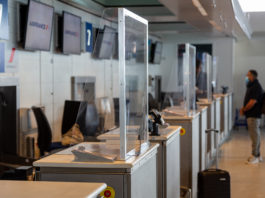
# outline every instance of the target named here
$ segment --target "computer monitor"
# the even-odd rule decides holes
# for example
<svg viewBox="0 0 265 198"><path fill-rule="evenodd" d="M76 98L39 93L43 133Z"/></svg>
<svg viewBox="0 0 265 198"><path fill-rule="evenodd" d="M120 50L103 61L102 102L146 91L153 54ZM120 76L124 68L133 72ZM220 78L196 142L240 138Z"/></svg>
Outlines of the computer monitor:
<svg viewBox="0 0 265 198"><path fill-rule="evenodd" d="M48 5L38 2L31 0L29 2L28 9L27 22L26 27L26 31L24 43L24 48L28 50L39 50L48 51L50 50L51 40L52 30L53 24L54 8Z"/></svg>
<svg viewBox="0 0 265 198"><path fill-rule="evenodd" d="M63 14L63 35L62 52L65 54L80 54L81 52L81 17L80 17L64 11Z"/></svg>
<svg viewBox="0 0 265 198"><path fill-rule="evenodd" d="M93 52L93 56L96 58L103 59L109 59L113 56L114 52L115 41L115 37L117 37L117 34L115 29L108 26L104 26L104 29L98 31L96 40L95 47Z"/></svg>

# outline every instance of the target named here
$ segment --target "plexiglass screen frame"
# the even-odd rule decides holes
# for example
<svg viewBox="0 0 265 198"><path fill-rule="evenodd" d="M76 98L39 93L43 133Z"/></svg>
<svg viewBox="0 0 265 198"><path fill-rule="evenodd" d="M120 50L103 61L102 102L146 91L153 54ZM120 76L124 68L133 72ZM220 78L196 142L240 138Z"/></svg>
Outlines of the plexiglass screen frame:
<svg viewBox="0 0 265 198"><path fill-rule="evenodd" d="M192 116L195 111L196 98L195 85L195 80L196 80L195 76L196 52L196 48L189 44L177 44L176 57L177 57L171 68L169 77L167 78L169 79L163 103L163 111L165 116Z"/></svg>
<svg viewBox="0 0 265 198"><path fill-rule="evenodd" d="M119 46L119 65L120 97L119 103L120 109L119 115L120 119L120 159L125 160L131 155L135 155L135 152L140 152L149 147L148 136L148 63L148 21L129 11L123 8L119 8L118 12Z"/></svg>
<svg viewBox="0 0 265 198"><path fill-rule="evenodd" d="M213 77L212 62L212 56L207 53L203 53L202 67L204 68L203 71L205 70L206 79L207 79L206 87L207 87L205 91L207 92L203 94L205 95L204 96L200 98L206 98L210 103L212 100L212 81Z"/></svg>
<svg viewBox="0 0 265 198"><path fill-rule="evenodd" d="M189 68L189 80L188 82L189 86L187 90L189 91L188 95L187 96L188 103L187 105L187 109L189 113L189 115L193 115L195 113L196 107L196 92L195 88L196 84L196 48L193 46L189 44L186 44L186 52L188 52L187 56Z"/></svg>

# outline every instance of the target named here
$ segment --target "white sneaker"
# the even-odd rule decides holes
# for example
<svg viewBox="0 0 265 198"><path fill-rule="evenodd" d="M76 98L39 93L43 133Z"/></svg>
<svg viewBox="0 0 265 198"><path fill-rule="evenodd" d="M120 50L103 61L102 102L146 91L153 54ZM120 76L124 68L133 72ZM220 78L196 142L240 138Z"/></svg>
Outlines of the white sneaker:
<svg viewBox="0 0 265 198"><path fill-rule="evenodd" d="M261 155L259 158L259 162L263 162L263 159Z"/></svg>
<svg viewBox="0 0 265 198"><path fill-rule="evenodd" d="M260 157L255 157L253 156L249 158L248 159L246 163L247 164L251 165L258 164L260 161Z"/></svg>

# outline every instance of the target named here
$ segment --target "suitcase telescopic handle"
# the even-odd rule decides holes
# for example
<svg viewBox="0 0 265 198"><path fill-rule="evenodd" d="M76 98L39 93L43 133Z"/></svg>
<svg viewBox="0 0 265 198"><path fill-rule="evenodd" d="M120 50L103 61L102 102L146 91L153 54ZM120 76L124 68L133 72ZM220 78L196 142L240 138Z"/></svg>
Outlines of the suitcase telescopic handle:
<svg viewBox="0 0 265 198"><path fill-rule="evenodd" d="M218 169L219 163L219 152L218 154L219 147L218 136L219 130L215 129L206 129L205 131L207 134L212 132L216 133L215 137L216 147L216 169Z"/></svg>

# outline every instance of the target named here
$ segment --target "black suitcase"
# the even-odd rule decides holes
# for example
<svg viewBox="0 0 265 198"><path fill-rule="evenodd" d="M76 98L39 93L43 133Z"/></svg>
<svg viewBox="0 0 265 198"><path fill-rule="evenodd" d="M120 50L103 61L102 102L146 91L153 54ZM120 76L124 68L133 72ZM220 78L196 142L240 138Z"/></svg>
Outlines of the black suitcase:
<svg viewBox="0 0 265 198"><path fill-rule="evenodd" d="M230 185L230 175L227 171L218 169L218 149L216 149L216 169L208 169L198 173L198 198L230 198L231 194ZM207 133L214 131L212 132L218 133L218 130L209 129L205 131ZM218 139L216 134L216 139L215 139L218 146Z"/></svg>

